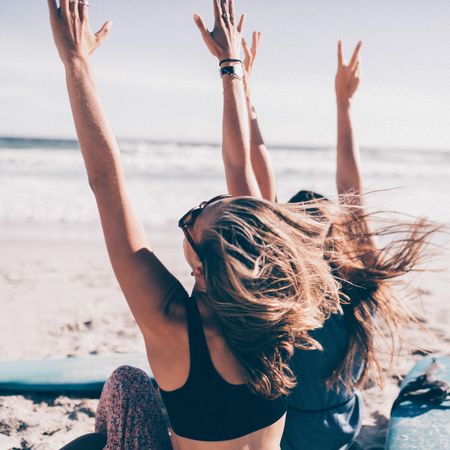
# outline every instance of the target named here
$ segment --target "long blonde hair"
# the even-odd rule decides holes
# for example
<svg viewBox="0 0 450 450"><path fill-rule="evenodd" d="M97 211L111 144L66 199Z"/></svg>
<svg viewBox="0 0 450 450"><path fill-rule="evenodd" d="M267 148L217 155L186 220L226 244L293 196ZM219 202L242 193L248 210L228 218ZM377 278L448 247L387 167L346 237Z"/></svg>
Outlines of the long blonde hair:
<svg viewBox="0 0 450 450"><path fill-rule="evenodd" d="M367 229L365 218L351 210L343 210L330 202L319 200L308 205L289 204L283 205L247 197L239 197L229 201L221 208L210 227L204 231L199 244L205 276L207 292L206 301L214 312L224 338L237 360L248 387L254 392L268 398L286 395L296 386L296 378L289 366L289 361L296 348L311 350L322 348L309 334L313 330L321 327L326 319L344 308L350 321L351 335L345 359L328 382L342 381L349 388L361 385L371 372L381 380L382 373L372 341L378 329L374 317L385 322L393 335L402 322L411 320L411 315L404 310L398 297L393 297L389 281L412 270L420 259L421 251L433 229L424 221L381 230L379 234L410 233L377 250L369 243L374 234ZM354 380L351 374L356 354L363 360L363 373L359 380Z"/></svg>
<svg viewBox="0 0 450 450"><path fill-rule="evenodd" d="M287 393L295 386L296 380L288 364L295 348L320 349L320 344L310 337L309 332L322 326L323 322L340 308L339 285L328 263L324 258L324 248L329 225L274 203L243 197L230 200L219 212L212 226L203 233L199 247L202 255L209 305L215 313L222 330L225 341L237 359L248 386L251 390L268 398L274 398Z"/></svg>

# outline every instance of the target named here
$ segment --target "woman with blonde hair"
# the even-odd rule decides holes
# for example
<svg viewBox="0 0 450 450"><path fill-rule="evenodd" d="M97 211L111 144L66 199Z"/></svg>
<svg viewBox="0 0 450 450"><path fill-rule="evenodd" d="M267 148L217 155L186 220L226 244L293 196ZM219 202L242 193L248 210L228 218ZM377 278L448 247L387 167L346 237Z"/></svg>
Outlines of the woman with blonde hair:
<svg viewBox="0 0 450 450"><path fill-rule="evenodd" d="M321 345L309 334L342 309L340 273L342 267L357 270L352 265L341 266L350 256L343 250L341 237L334 229L351 227L355 217L344 214L329 205L317 205L321 214L311 214L308 208L294 204L280 205L262 196L252 165L244 82L238 71L244 18L237 21L234 0L214 0L215 26L210 33L198 15L195 20L209 49L220 62L224 92L223 151L229 195L216 197L187 212L178 223L185 235L184 252L196 282L193 294L189 297L180 284L155 255L127 195L118 144L109 126L96 89L89 58L112 28L108 22L95 35L89 27L87 0L59 0L48 0L53 35L66 72L67 86L77 133L90 184L96 199L109 255L116 276L145 341L148 358L168 414L168 423L157 391L144 373L131 367L120 367L106 383L96 415L96 434L83 437L68 445L67 449L79 448L209 450L279 450L285 424L288 396L297 383L289 363L296 349L313 350ZM356 227L360 242L371 236L366 230Z"/></svg>
<svg viewBox="0 0 450 450"><path fill-rule="evenodd" d="M118 145L109 126L96 89L89 57L109 33L111 26L107 22L96 35L89 28L87 1L67 0L48 0L54 40L65 68L68 91L77 133L90 184L96 199L111 263L122 290L144 338L150 363L169 417L171 430L169 435L157 393L145 373L129 367L119 368L105 385L96 416L96 435L83 437L66 448L93 448L106 445L110 449L228 449L271 450L279 448L284 425L289 391L296 383L288 363L296 347L313 348L319 345L308 335L339 307L338 285L323 255L328 226L307 215L262 199L250 169L249 146L243 81L225 67L223 71L224 103L224 154L232 155L234 183L242 193L242 197L221 196L210 200L191 210L182 217L179 224L185 235L184 252L197 283L191 297L157 258L148 243L143 227L130 203L126 190ZM224 65L240 56L244 17L237 23L233 0L221 2L214 0L215 28L210 34L197 15L196 20L211 50Z"/></svg>

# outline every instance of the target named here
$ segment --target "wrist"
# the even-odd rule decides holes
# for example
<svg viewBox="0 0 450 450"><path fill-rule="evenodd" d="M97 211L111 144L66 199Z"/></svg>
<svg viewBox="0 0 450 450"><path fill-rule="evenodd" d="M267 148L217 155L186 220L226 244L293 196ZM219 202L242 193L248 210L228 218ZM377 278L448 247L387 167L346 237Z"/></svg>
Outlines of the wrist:
<svg viewBox="0 0 450 450"><path fill-rule="evenodd" d="M230 75L226 75L222 77L222 83L224 87L232 85L242 85L243 79L239 77Z"/></svg>
<svg viewBox="0 0 450 450"><path fill-rule="evenodd" d="M243 90L242 80L236 77L230 76L224 76L222 79L223 94L226 98L230 96L228 95L239 96L242 100L246 105L246 102Z"/></svg>
<svg viewBox="0 0 450 450"><path fill-rule="evenodd" d="M244 81L245 74L244 71L243 67L241 64L237 63L238 64L224 64L220 69L220 74L222 78L233 78L238 79Z"/></svg>
<svg viewBox="0 0 450 450"><path fill-rule="evenodd" d="M244 63L241 59L237 58L224 58L226 59L221 59L219 62L219 67L225 67L229 65L235 65L239 64L243 66L244 64Z"/></svg>
<svg viewBox="0 0 450 450"><path fill-rule="evenodd" d="M226 54L216 55L218 59L219 65L221 61L228 60L236 60L241 61L241 59L240 54L230 53L231 54Z"/></svg>
<svg viewBox="0 0 450 450"><path fill-rule="evenodd" d="M347 98L343 99L337 99L337 105L338 111L344 111L342 112L348 111L351 109L352 103L351 99Z"/></svg>
<svg viewBox="0 0 450 450"><path fill-rule="evenodd" d="M89 59L85 57L80 55L76 55L62 61L67 72L74 72L80 70L80 69L89 68L90 64Z"/></svg>

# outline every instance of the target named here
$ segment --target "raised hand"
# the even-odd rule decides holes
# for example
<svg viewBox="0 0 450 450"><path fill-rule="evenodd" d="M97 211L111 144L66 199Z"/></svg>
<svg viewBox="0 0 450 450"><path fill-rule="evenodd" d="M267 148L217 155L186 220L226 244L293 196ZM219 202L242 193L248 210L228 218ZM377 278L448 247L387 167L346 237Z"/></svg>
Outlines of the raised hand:
<svg viewBox="0 0 450 450"><path fill-rule="evenodd" d="M336 95L338 104L342 104L344 105L349 104L360 83L360 52L362 45L362 41L358 42L351 59L348 65L345 65L343 56L342 41L339 41L338 46L338 68L335 82L336 88Z"/></svg>
<svg viewBox="0 0 450 450"><path fill-rule="evenodd" d="M244 62L244 67L245 75L248 80L250 79L253 67L260 45L262 36L262 32L253 32L252 39L252 44L251 49L244 38L242 41L245 57Z"/></svg>
<svg viewBox="0 0 450 450"><path fill-rule="evenodd" d="M100 46L108 34L112 26L112 22L106 22L97 33L93 33L90 26L88 18L88 0L59 0L60 7L58 8L56 0L48 0L51 26L54 38L60 57L65 64L73 60L82 58L86 59Z"/></svg>
<svg viewBox="0 0 450 450"><path fill-rule="evenodd" d="M240 59L241 48L242 44L242 34L245 22L245 15L242 15L238 23L236 25L235 0L213 0L215 17L215 24L212 32L208 31L203 19L198 15L194 15L195 22L200 31L204 41L211 53L221 61L227 59Z"/></svg>

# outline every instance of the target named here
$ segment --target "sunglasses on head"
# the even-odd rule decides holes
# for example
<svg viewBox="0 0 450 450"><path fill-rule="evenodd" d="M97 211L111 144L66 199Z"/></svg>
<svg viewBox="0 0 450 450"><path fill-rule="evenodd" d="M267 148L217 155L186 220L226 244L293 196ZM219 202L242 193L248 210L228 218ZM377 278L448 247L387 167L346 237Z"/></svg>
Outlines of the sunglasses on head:
<svg viewBox="0 0 450 450"><path fill-rule="evenodd" d="M230 198L230 195L221 195L213 198L211 200L202 202L200 205L192 209L185 214L179 221L178 225L183 231L187 240L199 258L201 259L200 251L197 245L189 232L189 227L192 227L195 221L201 214L206 207L223 199Z"/></svg>

